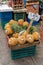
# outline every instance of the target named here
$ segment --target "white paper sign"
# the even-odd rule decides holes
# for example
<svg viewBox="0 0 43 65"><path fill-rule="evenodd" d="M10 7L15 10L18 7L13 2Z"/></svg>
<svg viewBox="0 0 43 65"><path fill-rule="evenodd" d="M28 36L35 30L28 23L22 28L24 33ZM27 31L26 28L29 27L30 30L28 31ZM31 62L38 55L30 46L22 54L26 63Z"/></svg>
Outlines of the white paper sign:
<svg viewBox="0 0 43 65"><path fill-rule="evenodd" d="M41 16L37 13L38 14L35 14L31 12L29 12L28 17L30 19L32 19L36 21L39 21L40 17Z"/></svg>

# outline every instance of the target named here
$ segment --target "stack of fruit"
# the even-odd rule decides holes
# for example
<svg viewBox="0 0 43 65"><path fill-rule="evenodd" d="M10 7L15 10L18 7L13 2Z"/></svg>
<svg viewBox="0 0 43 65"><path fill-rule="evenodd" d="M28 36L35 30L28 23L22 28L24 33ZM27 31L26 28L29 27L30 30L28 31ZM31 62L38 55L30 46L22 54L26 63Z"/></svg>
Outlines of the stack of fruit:
<svg viewBox="0 0 43 65"><path fill-rule="evenodd" d="M8 44L12 46L20 44L21 45L29 43L30 44L34 44L32 43L36 40L39 40L40 36L38 32L35 31L37 30L36 27L32 26L32 23L29 24L28 22L21 19L17 21L11 20L10 21L10 22L5 25L4 30L5 28L5 33L6 33L8 37L9 35L9 39L8 42L10 43Z"/></svg>

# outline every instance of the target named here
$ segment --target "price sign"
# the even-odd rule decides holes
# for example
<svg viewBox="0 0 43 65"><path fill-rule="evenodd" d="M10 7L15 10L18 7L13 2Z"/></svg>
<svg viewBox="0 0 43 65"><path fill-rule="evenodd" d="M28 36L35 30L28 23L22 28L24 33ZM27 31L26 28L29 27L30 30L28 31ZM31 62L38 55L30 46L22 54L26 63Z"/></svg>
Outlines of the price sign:
<svg viewBox="0 0 43 65"><path fill-rule="evenodd" d="M40 17L40 15L39 14L35 14L31 12L29 12L28 17L30 19L32 19L36 21L39 21Z"/></svg>

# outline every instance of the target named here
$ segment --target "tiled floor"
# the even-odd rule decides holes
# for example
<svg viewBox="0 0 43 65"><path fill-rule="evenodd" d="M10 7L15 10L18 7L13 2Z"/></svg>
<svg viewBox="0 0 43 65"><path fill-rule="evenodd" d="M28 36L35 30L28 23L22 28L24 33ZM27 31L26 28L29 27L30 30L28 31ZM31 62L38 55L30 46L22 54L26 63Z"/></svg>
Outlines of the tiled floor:
<svg viewBox="0 0 43 65"><path fill-rule="evenodd" d="M12 59L11 61L10 50L7 45L5 34L0 25L0 65L43 65L43 43L42 43L38 46L37 47L36 52L37 52L35 56L31 57L29 57L18 59L13 61Z"/></svg>

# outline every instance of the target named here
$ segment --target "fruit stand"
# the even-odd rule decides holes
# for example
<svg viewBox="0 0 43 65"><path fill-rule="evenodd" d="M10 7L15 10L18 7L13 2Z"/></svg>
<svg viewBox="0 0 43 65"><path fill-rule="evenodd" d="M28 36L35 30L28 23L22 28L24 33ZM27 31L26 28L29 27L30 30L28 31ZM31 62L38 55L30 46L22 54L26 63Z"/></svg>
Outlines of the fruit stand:
<svg viewBox="0 0 43 65"><path fill-rule="evenodd" d="M19 19L18 22L13 20L9 20L11 21L5 25L4 29L7 36L7 41L8 45L11 50L11 57L13 60L19 58L26 57L27 56L31 56L35 55L36 49L36 45L40 43L39 38L40 40L40 36L38 32L35 31L37 30L35 26L32 26L32 21L33 23L32 19L30 24L26 21L22 20L24 19Z"/></svg>
<svg viewBox="0 0 43 65"><path fill-rule="evenodd" d="M6 35L6 39L7 39L8 47L11 49L11 57L14 61L15 59L22 58L27 56L34 56L36 52L36 47L40 42L39 40L40 40L40 35L39 32L37 32L37 28L31 24L33 24L33 18L30 20L30 23L27 20L26 18L27 9L24 6L23 0L21 1L21 0L18 0L18 2L15 0L12 2L12 15L9 14L8 15L6 14L7 15L6 17L3 16L5 20L2 21L4 22L4 25L1 26L4 28L4 31ZM5 19L5 18L8 17L7 19ZM10 16L11 16L11 19L10 19ZM21 4L23 4L21 5ZM8 21L7 20L8 19ZM10 15L10 16L9 15ZM9 18L9 19L8 18ZM9 19L10 19L10 20ZM6 20L6 21L5 21Z"/></svg>

